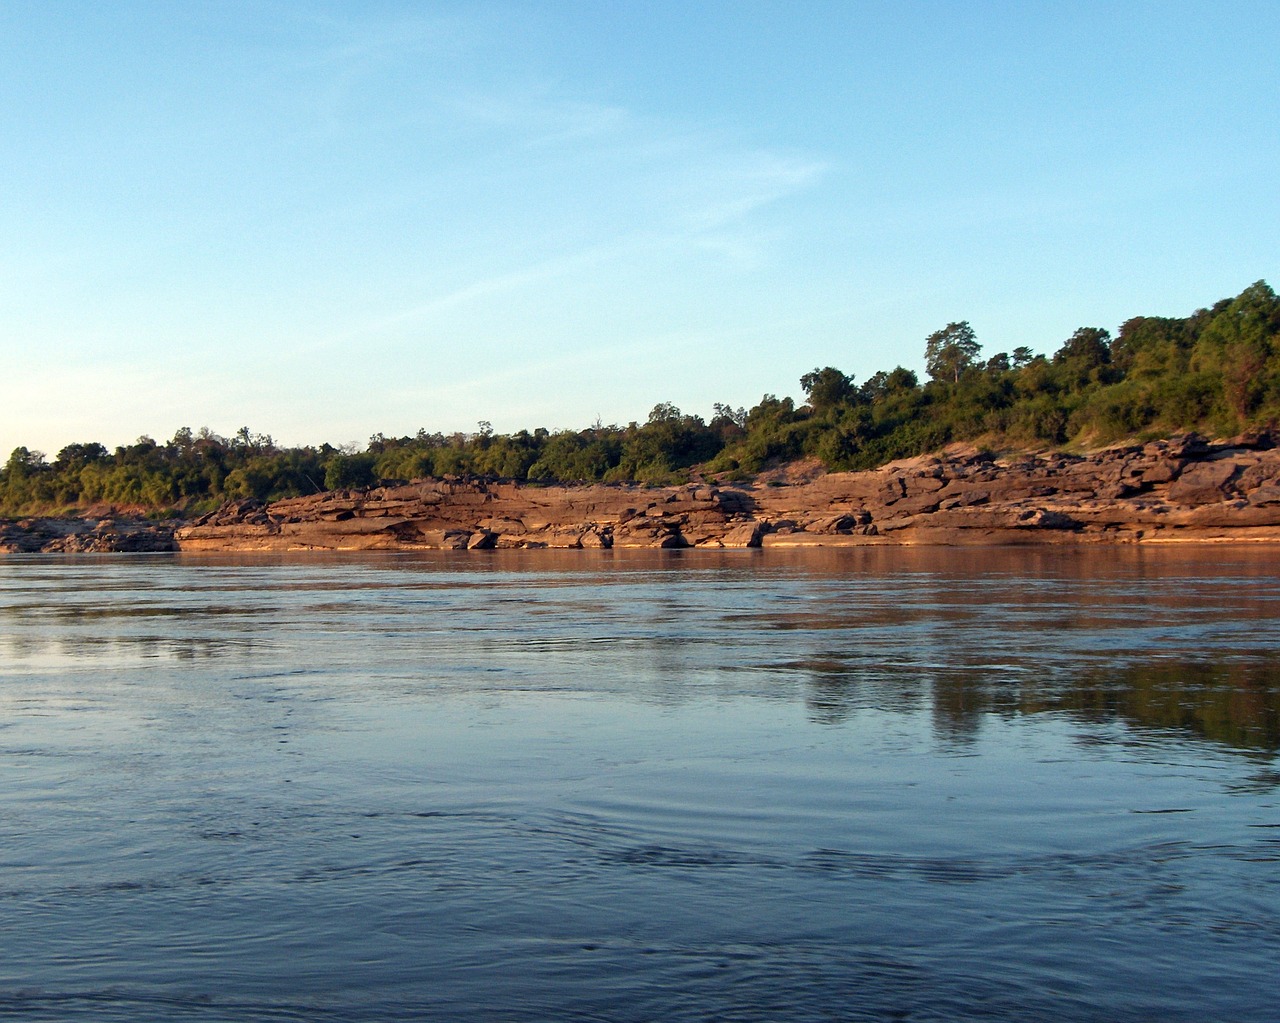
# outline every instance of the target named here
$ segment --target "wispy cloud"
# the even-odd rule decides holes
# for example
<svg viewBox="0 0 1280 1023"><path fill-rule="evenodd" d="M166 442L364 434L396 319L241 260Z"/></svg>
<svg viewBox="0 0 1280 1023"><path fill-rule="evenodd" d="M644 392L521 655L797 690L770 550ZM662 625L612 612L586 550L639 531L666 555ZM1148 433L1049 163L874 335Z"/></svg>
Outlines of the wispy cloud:
<svg viewBox="0 0 1280 1023"><path fill-rule="evenodd" d="M694 230L712 229L744 220L756 211L815 185L829 169L826 161L805 157L756 150L744 152L719 152L684 169L673 192L687 204L683 220Z"/></svg>
<svg viewBox="0 0 1280 1023"><path fill-rule="evenodd" d="M476 280L460 288L425 298L421 303L391 312L384 316L361 325L333 342L353 340L360 336L378 335L407 324L428 321L434 317L474 303L490 300L572 272L579 271L608 257L608 250L602 248L584 250L561 258L551 259L516 270Z"/></svg>
<svg viewBox="0 0 1280 1023"><path fill-rule="evenodd" d="M433 326L458 325L469 309L481 311L499 301L538 303L538 290L572 278L588 287L651 260L640 276L658 280L661 266L689 258L737 271L763 266L787 229L763 215L778 204L820 186L830 167L822 155L773 149L728 130L625 104L574 84L544 66L534 72L493 61L492 16L423 16L384 21L316 19L315 34L323 39L306 71L315 81L316 123L322 133L342 133L342 148L358 154L362 147L392 154L387 163L339 165L353 187L340 197L329 191L327 208L299 208L299 223L325 242L341 238L386 256L388 236L400 254L381 290L388 297L380 310L366 281L360 298L326 336L296 342L289 356L356 343L393 347ZM380 102L403 78L414 102Z"/></svg>
<svg viewBox="0 0 1280 1023"><path fill-rule="evenodd" d="M548 85L524 83L518 92L497 93L490 91L471 90L448 100L449 109L458 117L467 122L513 132L529 147L550 147L582 144L619 137L629 131L634 120L623 106L557 96Z"/></svg>

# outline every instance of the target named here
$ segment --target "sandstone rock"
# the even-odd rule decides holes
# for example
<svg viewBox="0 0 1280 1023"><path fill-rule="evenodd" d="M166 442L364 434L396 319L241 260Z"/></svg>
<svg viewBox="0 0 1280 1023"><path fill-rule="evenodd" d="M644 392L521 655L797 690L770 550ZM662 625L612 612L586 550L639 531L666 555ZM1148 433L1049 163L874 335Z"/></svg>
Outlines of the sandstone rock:
<svg viewBox="0 0 1280 1023"><path fill-rule="evenodd" d="M928 514L938 510L941 504L941 500L938 496L927 494L911 496L894 503L895 513L915 515L922 514Z"/></svg>
<svg viewBox="0 0 1280 1023"><path fill-rule="evenodd" d="M749 494L742 490L730 489L723 489L718 492L717 499L720 506L727 514L742 514L749 513L755 504Z"/></svg>
<svg viewBox="0 0 1280 1023"><path fill-rule="evenodd" d="M1165 483L1170 482L1177 478L1181 471L1183 464L1179 461L1163 458L1138 468L1138 477L1143 483L1150 484Z"/></svg>
<svg viewBox="0 0 1280 1023"><path fill-rule="evenodd" d="M819 534L828 534L847 533L859 524L854 516L847 514L842 514L836 516L823 519L815 522L806 527L807 531Z"/></svg>
<svg viewBox="0 0 1280 1023"><path fill-rule="evenodd" d="M1225 500L1227 485L1240 468L1235 461L1227 459L1194 463L1184 469L1176 481L1171 484L1168 491L1169 500L1184 504L1195 505Z"/></svg>
<svg viewBox="0 0 1280 1023"><path fill-rule="evenodd" d="M613 542L614 547L686 547L688 543L680 532L677 522L669 520L659 520L636 518L617 528L614 533Z"/></svg>
<svg viewBox="0 0 1280 1023"><path fill-rule="evenodd" d="M1170 457L1177 459L1194 459L1203 458L1211 452L1211 447L1205 438L1195 433L1188 433L1168 438L1166 449Z"/></svg>
<svg viewBox="0 0 1280 1023"><path fill-rule="evenodd" d="M1280 505L1273 504L1255 505L1243 500L1238 500L1203 505L1186 510L1181 517L1182 526L1210 526L1222 529L1239 529L1243 527L1260 527L1280 525Z"/></svg>
<svg viewBox="0 0 1280 1023"><path fill-rule="evenodd" d="M175 531L145 532L122 520L26 520L0 523L0 551L159 549L175 542L182 550L372 550L503 547L573 547L788 546L905 543L994 543L1164 542L1181 538L1280 537L1280 452L1264 446L1226 446L1191 437L1111 449L1088 457L1069 455L1023 456L1000 462L969 457L907 459L877 471L822 474L780 472L754 482L714 487L702 483L666 488L620 485L543 486L458 478L321 494L263 505L254 501L233 501Z"/></svg>
<svg viewBox="0 0 1280 1023"><path fill-rule="evenodd" d="M1250 505L1263 505L1280 504L1280 484L1274 483L1268 483L1257 488L1248 493L1247 498Z"/></svg>
<svg viewBox="0 0 1280 1023"><path fill-rule="evenodd" d="M890 505L907 495L903 478L899 476L891 476L883 482L878 495L880 501L886 505Z"/></svg>
<svg viewBox="0 0 1280 1023"><path fill-rule="evenodd" d="M1096 488L1095 495L1106 500L1115 501L1130 497L1140 492L1142 488L1124 481L1103 483Z"/></svg>
<svg viewBox="0 0 1280 1023"><path fill-rule="evenodd" d="M501 534L513 534L518 535L526 532L526 525L522 520L507 517L487 518L481 521L480 527Z"/></svg>
<svg viewBox="0 0 1280 1023"><path fill-rule="evenodd" d="M1268 454L1249 464L1244 467L1233 482L1234 486L1243 493L1267 484L1280 483L1280 458Z"/></svg>
<svg viewBox="0 0 1280 1023"><path fill-rule="evenodd" d="M0 522L0 553L112 553L121 552L140 553L177 551L173 525L132 519L95 521L82 519L50 518L46 519L27 519L14 523Z"/></svg>
<svg viewBox="0 0 1280 1023"><path fill-rule="evenodd" d="M1064 513L1040 508L1028 510L1018 515L1016 524L1018 528L1046 529L1055 530L1067 530L1079 528L1080 523Z"/></svg>
<svg viewBox="0 0 1280 1023"><path fill-rule="evenodd" d="M599 529L593 526L582 533L580 539L580 543L583 548L607 549L613 546L613 537L611 528Z"/></svg>
<svg viewBox="0 0 1280 1023"><path fill-rule="evenodd" d="M902 481L907 497L916 497L922 495L935 493L940 490L946 485L946 481L934 475L924 475L926 476L907 477Z"/></svg>
<svg viewBox="0 0 1280 1023"><path fill-rule="evenodd" d="M733 528L723 536L721 542L724 547L756 548L761 546L764 533L761 523L744 523Z"/></svg>
<svg viewBox="0 0 1280 1023"><path fill-rule="evenodd" d="M1272 430L1264 428L1260 430L1247 432L1234 438L1228 443L1229 447L1263 451L1274 449L1276 445L1276 437Z"/></svg>

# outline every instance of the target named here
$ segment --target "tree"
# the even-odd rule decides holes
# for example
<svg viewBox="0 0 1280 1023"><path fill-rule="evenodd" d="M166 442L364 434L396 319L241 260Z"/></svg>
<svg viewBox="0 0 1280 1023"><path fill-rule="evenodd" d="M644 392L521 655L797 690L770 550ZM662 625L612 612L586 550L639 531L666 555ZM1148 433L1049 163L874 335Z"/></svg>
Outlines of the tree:
<svg viewBox="0 0 1280 1023"><path fill-rule="evenodd" d="M981 350L974 331L967 321L949 323L946 327L929 335L926 341L925 359L927 371L932 380L958 382L963 372L973 367Z"/></svg>
<svg viewBox="0 0 1280 1023"><path fill-rule="evenodd" d="M671 402L660 402L650 411L647 422L651 424L679 420L682 414L680 409Z"/></svg>
<svg viewBox="0 0 1280 1023"><path fill-rule="evenodd" d="M1186 319L1162 317L1134 317L1125 322L1110 347L1112 362L1127 375L1153 378L1185 371L1189 352L1196 339Z"/></svg>
<svg viewBox="0 0 1280 1023"><path fill-rule="evenodd" d="M24 445L13 450L5 466L5 471L12 477L24 477L40 471L46 467L44 452L30 450Z"/></svg>
<svg viewBox="0 0 1280 1023"><path fill-rule="evenodd" d="M747 413L744 407L734 408L730 405L717 402L713 404L713 418L710 425L714 427L722 427L728 425L741 429L745 428Z"/></svg>
<svg viewBox="0 0 1280 1023"><path fill-rule="evenodd" d="M1079 392L1095 383L1111 383L1109 368L1111 361L1110 345L1111 335L1103 328L1083 327L1076 330L1053 356L1052 363L1059 371L1061 381L1069 390Z"/></svg>
<svg viewBox="0 0 1280 1023"><path fill-rule="evenodd" d="M852 380L842 372L832 366L821 369L817 368L801 377L800 383L806 393L809 404L814 411L818 412L835 407L844 403L857 392Z"/></svg>
<svg viewBox="0 0 1280 1023"><path fill-rule="evenodd" d="M69 444L61 449L54 464L55 471L64 472L77 472L87 464L106 460L109 456L107 449L99 442Z"/></svg>
<svg viewBox="0 0 1280 1023"><path fill-rule="evenodd" d="M1016 370L1021 369L1030 364L1036 356L1031 348L1027 346L1018 346L1013 349L1011 357L1011 362L1012 368Z"/></svg>
<svg viewBox="0 0 1280 1023"><path fill-rule="evenodd" d="M1280 333L1280 300L1265 281L1258 281L1232 300L1207 323L1192 352L1191 365L1192 370L1206 370L1220 373L1226 404L1241 421L1248 420L1261 402L1267 386L1267 367L1275 349L1274 340Z"/></svg>
<svg viewBox="0 0 1280 1023"><path fill-rule="evenodd" d="M898 366L888 374L885 380L885 393L890 394L913 390L919 386L918 378L914 372Z"/></svg>
<svg viewBox="0 0 1280 1023"><path fill-rule="evenodd" d="M37 499L41 496L39 484L41 478L49 475L50 469L42 452L30 450L24 446L14 449L0 473L0 498L15 507Z"/></svg>
<svg viewBox="0 0 1280 1023"><path fill-rule="evenodd" d="M1109 363L1111 335L1106 329L1083 327L1076 330L1052 358L1055 365L1074 364L1086 369L1092 369Z"/></svg>
<svg viewBox="0 0 1280 1023"><path fill-rule="evenodd" d="M325 467L324 485L329 490L373 486L376 482L374 471L375 457L371 454L354 454L350 455L338 454L329 459Z"/></svg>

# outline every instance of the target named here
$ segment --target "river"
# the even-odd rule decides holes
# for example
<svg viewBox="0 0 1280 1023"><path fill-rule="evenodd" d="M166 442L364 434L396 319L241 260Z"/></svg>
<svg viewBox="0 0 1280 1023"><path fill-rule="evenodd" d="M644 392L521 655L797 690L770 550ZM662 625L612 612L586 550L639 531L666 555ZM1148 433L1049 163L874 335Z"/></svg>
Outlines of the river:
<svg viewBox="0 0 1280 1023"><path fill-rule="evenodd" d="M25 1020L942 1021L1275 1021L1280 915L1280 550L1226 546L1202 548L485 552L335 556L13 556L0 560L0 1018Z"/></svg>

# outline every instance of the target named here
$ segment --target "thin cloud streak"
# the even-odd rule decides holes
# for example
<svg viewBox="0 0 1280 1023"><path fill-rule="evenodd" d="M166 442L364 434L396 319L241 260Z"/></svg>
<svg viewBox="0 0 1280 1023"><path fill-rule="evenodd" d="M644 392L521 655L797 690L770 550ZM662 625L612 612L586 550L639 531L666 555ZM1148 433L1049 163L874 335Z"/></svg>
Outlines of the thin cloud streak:
<svg viewBox="0 0 1280 1023"><path fill-rule="evenodd" d="M538 145L550 147L553 137L562 157L585 161L604 150L625 172L596 186L608 196L607 210L619 204L633 209L627 220L647 223L645 230L620 233L613 218L602 215L580 229L596 237L593 243L557 254L551 241L547 257L484 276L442 293L427 293L420 302L373 317L329 337L298 344L290 354L316 352L425 325L472 305L611 266L615 268L643 253L698 252L712 254L741 269L761 266L776 229L752 229L751 217L772 205L818 185L829 169L828 161L754 149L740 150L632 116L619 107L601 108L564 98L514 104L492 97L463 108L468 115L486 118L519 134L533 134ZM482 252L477 261L497 267L511 259L505 249ZM511 174L511 187L518 187L520 174ZM583 110L590 125L583 127Z"/></svg>

